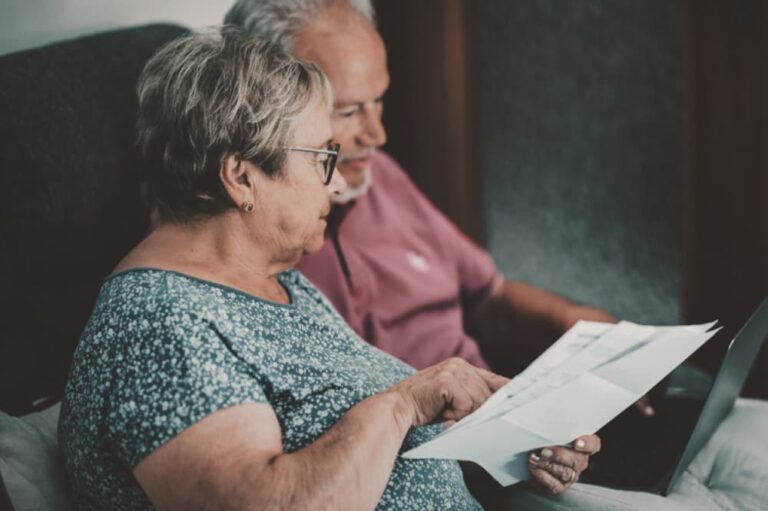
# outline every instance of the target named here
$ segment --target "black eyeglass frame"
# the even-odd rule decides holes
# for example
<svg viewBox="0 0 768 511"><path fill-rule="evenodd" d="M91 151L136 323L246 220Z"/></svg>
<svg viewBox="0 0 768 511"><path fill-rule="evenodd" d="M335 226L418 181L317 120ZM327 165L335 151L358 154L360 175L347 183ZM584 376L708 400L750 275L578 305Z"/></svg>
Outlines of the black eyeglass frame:
<svg viewBox="0 0 768 511"><path fill-rule="evenodd" d="M319 154L325 154L329 155L328 159L324 161L324 167L323 184L328 185L331 181L337 162L340 149L340 144L336 143L337 144L329 144L327 149L320 149L301 147L295 147L293 146L285 147L286 150Z"/></svg>

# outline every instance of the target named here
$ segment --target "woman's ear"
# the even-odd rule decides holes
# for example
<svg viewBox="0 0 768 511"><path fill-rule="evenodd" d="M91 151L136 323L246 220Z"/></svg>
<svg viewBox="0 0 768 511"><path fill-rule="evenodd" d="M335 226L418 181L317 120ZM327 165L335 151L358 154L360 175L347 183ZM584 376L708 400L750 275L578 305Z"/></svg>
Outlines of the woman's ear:
<svg viewBox="0 0 768 511"><path fill-rule="evenodd" d="M234 204L240 205L246 202L253 202L255 190L253 180L253 164L244 159L237 153L233 153L228 155L222 160L219 172L219 177L224 187Z"/></svg>

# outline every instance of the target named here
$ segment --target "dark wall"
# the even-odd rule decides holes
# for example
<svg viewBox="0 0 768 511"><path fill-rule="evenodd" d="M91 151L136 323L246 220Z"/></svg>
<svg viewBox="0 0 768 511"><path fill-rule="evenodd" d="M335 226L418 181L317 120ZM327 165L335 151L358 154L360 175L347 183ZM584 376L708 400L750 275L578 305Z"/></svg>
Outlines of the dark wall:
<svg viewBox="0 0 768 511"><path fill-rule="evenodd" d="M404 166L431 199L466 232L488 245L505 274L605 308L618 317L649 323L701 322L720 318L725 339L733 335L768 292L768 103L767 64L768 4L763 0L745 0L735 3L716 0L645 0L641 2L529 0L387 0L377 2L379 27L389 48L392 82L384 117L391 136L387 148ZM745 388L747 395L768 396L768 349L766 345ZM711 370L719 361L714 343L696 354L696 362Z"/></svg>
<svg viewBox="0 0 768 511"><path fill-rule="evenodd" d="M721 318L726 338L733 335L768 293L768 5L764 0L742 0L736 4L713 0L686 0L683 4L686 47L685 57L686 107L685 138L686 154L685 276L683 304L684 317L691 322L708 317ZM766 343L745 388L745 394L768 398L768 343ZM697 355L704 367L715 367L717 363L717 347L706 345Z"/></svg>
<svg viewBox="0 0 768 511"><path fill-rule="evenodd" d="M468 42L467 24L473 3L469 0L385 0L376 2L378 26L387 47L391 84L385 98L384 123L388 130L388 140L385 149L397 159L427 196L465 232L479 242L483 242L483 219L479 187L482 182L473 168L476 162L473 138L472 110L474 106L472 79L468 70Z"/></svg>
<svg viewBox="0 0 768 511"><path fill-rule="evenodd" d="M485 178L487 233L490 250L506 275L603 307L618 317L649 323L674 323L679 320L680 308L682 204L682 152L681 17L679 3L660 0L638 2L530 0L474 2L470 28L478 117L478 179Z"/></svg>

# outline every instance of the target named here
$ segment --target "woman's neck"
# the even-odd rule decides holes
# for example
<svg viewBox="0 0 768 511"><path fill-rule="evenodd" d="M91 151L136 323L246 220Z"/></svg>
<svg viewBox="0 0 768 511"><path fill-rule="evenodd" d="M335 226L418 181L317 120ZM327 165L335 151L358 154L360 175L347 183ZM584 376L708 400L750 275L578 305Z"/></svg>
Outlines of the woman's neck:
<svg viewBox="0 0 768 511"><path fill-rule="evenodd" d="M280 253L273 241L259 238L258 233L249 232L235 214L228 218L228 212L216 217L189 224L160 224L117 265L115 272L137 267L151 267L176 271L230 286L269 300L287 303L289 298L283 287L276 278L277 274L293 266L300 256Z"/></svg>

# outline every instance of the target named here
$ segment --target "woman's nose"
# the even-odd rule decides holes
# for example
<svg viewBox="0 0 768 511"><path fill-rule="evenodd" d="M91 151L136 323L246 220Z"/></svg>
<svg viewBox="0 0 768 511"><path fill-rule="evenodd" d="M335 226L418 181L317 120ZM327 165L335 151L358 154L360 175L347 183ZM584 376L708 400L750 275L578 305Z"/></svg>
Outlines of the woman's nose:
<svg viewBox="0 0 768 511"><path fill-rule="evenodd" d="M331 180L328 186L330 195L340 194L344 192L347 188L347 183L344 177L341 172L340 173L337 168L333 173Z"/></svg>

